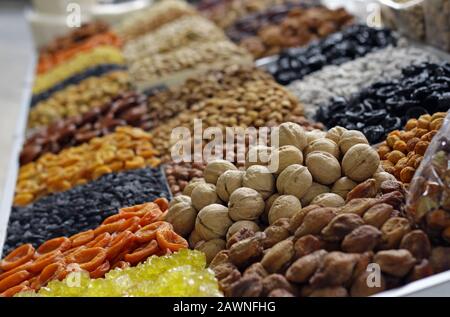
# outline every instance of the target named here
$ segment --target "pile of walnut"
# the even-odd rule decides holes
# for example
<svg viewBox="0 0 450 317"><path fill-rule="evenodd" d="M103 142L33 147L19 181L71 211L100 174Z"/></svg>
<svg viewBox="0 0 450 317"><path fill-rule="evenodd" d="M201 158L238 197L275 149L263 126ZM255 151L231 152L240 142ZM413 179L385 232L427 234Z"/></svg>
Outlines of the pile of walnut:
<svg viewBox="0 0 450 317"><path fill-rule="evenodd" d="M204 178L191 181L183 190L183 195L174 198L170 205L166 220L172 223L175 231L189 239L191 247L205 252L208 262L220 251L225 249L236 232L243 228L257 232L284 219L291 217L311 204L331 208L343 207L346 201L359 194L355 189L358 184L367 180L369 194L375 195L382 181L396 179L391 175L380 170L380 162L377 152L369 146L365 136L360 132L337 127L331 129L327 132L317 130L306 131L298 124L288 122L279 126L279 148L257 146L251 147L247 154L245 170L240 170L232 163L222 160L210 162L206 167L203 174ZM274 162L278 159L277 169L269 170L270 163ZM264 159L264 152L268 159Z"/></svg>
<svg viewBox="0 0 450 317"><path fill-rule="evenodd" d="M322 207L318 205L311 205L296 212L292 218L280 218L263 232L255 232L246 228L241 229L228 240L227 249L220 251L209 265L214 271L225 296L246 297L255 296L315 296L369 296L433 274L450 269L450 248L440 247L432 247L426 234L420 230L414 230L409 221L403 217L404 191L400 182L390 180L382 182L380 188L381 194L377 194L376 186L370 179L356 187L350 192L347 203L341 207ZM374 267L378 267L381 274L376 275L376 271L370 269L370 264Z"/></svg>
<svg viewBox="0 0 450 317"><path fill-rule="evenodd" d="M417 119L411 119L407 122L403 131L396 130L391 132L386 139L377 150L382 161L382 165L385 171L393 174L396 178L404 183L410 183L416 170L419 166L428 147L433 137L441 127L446 115L446 112L439 112L432 115L426 114L421 116Z"/></svg>

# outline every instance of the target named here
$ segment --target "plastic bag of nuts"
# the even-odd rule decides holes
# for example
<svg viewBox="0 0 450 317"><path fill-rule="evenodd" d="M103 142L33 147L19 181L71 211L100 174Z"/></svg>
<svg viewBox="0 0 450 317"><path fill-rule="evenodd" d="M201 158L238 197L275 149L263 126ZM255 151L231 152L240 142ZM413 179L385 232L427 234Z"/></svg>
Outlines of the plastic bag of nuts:
<svg viewBox="0 0 450 317"><path fill-rule="evenodd" d="M383 143L379 146L378 150L384 170L394 175L396 178L404 183L410 183L416 170L422 161L424 154L436 133L440 129L446 114L443 112L439 112L432 115L427 114L421 116L417 119L411 119L407 122L403 131L396 130L391 132Z"/></svg>
<svg viewBox="0 0 450 317"><path fill-rule="evenodd" d="M428 148L421 165L417 171L410 186L410 194L407 201L407 214L413 221L421 226L436 242L450 244L450 114L448 114L441 128Z"/></svg>
<svg viewBox="0 0 450 317"><path fill-rule="evenodd" d="M450 52L450 2L447 0L434 0L432 1L424 1L423 7L425 15L426 31L427 42L432 45L444 50Z"/></svg>

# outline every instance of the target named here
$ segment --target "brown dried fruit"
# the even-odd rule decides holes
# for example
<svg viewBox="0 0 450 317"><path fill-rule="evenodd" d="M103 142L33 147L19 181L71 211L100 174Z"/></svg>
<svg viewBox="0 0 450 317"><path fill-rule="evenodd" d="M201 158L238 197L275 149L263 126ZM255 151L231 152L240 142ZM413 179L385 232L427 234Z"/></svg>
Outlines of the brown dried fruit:
<svg viewBox="0 0 450 317"><path fill-rule="evenodd" d="M288 291L284 289L273 289L268 295L268 297L294 297L294 295Z"/></svg>
<svg viewBox="0 0 450 317"><path fill-rule="evenodd" d="M395 277L404 277L411 270L414 265L416 261L412 254L407 250L400 249L398 250L391 250L381 251L377 253L374 257L374 261L379 265L382 272L389 274Z"/></svg>
<svg viewBox="0 0 450 317"><path fill-rule="evenodd" d="M381 203L382 204L377 204L373 206L366 211L363 216L363 220L369 225L379 228L389 219L391 215L394 210L392 206L387 204Z"/></svg>
<svg viewBox="0 0 450 317"><path fill-rule="evenodd" d="M326 254L327 256L327 251L323 250L319 250L298 259L294 262L289 268L286 273L286 278L290 281L296 283L303 283L307 282L314 273L315 273Z"/></svg>
<svg viewBox="0 0 450 317"><path fill-rule="evenodd" d="M405 249L411 252L411 253L417 260L421 260L429 257L431 253L431 244L429 240L427 235L421 230L415 230L406 234L402 239L400 245L400 249Z"/></svg>
<svg viewBox="0 0 450 317"><path fill-rule="evenodd" d="M358 260L358 255L354 254L348 254L341 252L331 252L324 256L324 257L320 264L318 269L314 275L310 278L310 283L313 287L317 287L334 286L346 285L352 277L354 268Z"/></svg>
<svg viewBox="0 0 450 317"><path fill-rule="evenodd" d="M290 233L288 229L284 226L276 225L275 224L270 226L264 230L266 237L263 241L263 244L264 250L273 246L277 243L286 239L290 236Z"/></svg>
<svg viewBox="0 0 450 317"><path fill-rule="evenodd" d="M306 215L311 211L318 208L322 208L318 205L310 205L306 207L297 212L294 216L291 217L290 222L289 230L291 234L294 234L295 232L302 223Z"/></svg>
<svg viewBox="0 0 450 317"><path fill-rule="evenodd" d="M264 278L262 282L263 286L263 291L262 296L267 296L272 291L276 289L283 289L287 291L292 294L296 293L294 288L287 280L283 275L279 274L271 274Z"/></svg>
<svg viewBox="0 0 450 317"><path fill-rule="evenodd" d="M364 297L371 296L386 290L386 282L382 274L380 280L380 286L376 286L374 283L374 287L370 287L368 282L371 276L369 272L363 272L362 274L358 275L351 286L350 293L352 297Z"/></svg>
<svg viewBox="0 0 450 317"><path fill-rule="evenodd" d="M433 275L433 269L429 261L425 259L423 259L419 264L415 265L407 277L407 281L410 282L414 281Z"/></svg>
<svg viewBox="0 0 450 317"><path fill-rule="evenodd" d="M241 229L233 235L231 237L227 242L227 246L226 244L227 249L229 249L236 243L243 240L254 236L255 234L252 230L245 228L243 228Z"/></svg>
<svg viewBox="0 0 450 317"><path fill-rule="evenodd" d="M209 267L213 269L214 267L224 263L229 263L229 250L222 250L220 251L219 251L209 265Z"/></svg>
<svg viewBox="0 0 450 317"><path fill-rule="evenodd" d="M430 259L429 259L435 273L438 273L450 270L450 247L437 247L432 250L431 254Z"/></svg>
<svg viewBox="0 0 450 317"><path fill-rule="evenodd" d="M348 293L346 289L344 287L338 286L334 286L336 287L327 287L313 290L310 294L309 297L348 297Z"/></svg>
<svg viewBox="0 0 450 317"><path fill-rule="evenodd" d="M338 212L339 214L348 213L358 214L358 215L362 216L366 211L368 209L378 202L375 198L356 198L346 203L344 207L339 208Z"/></svg>
<svg viewBox="0 0 450 317"><path fill-rule="evenodd" d="M226 277L221 280L219 280L219 286L225 296L230 296L231 294L231 289L234 283L236 283L241 277L241 273L236 269L232 271L226 276Z"/></svg>
<svg viewBox="0 0 450 317"><path fill-rule="evenodd" d="M407 233L411 231L411 227L410 223L406 218L398 217L394 217L389 219L385 222L381 228L382 236L382 242L380 247L384 249L390 249L397 248L401 240Z"/></svg>
<svg viewBox="0 0 450 317"><path fill-rule="evenodd" d="M307 214L304 219L303 222L297 230L296 229L295 236L296 238L309 234L319 234L324 227L336 216L336 208L328 207L322 208L314 209Z"/></svg>
<svg viewBox="0 0 450 317"><path fill-rule="evenodd" d="M233 271L237 269L236 266L231 263L223 263L219 265L217 265L213 268L211 269L214 271L215 275L218 280L221 280L225 278Z"/></svg>
<svg viewBox="0 0 450 317"><path fill-rule="evenodd" d="M323 248L323 244L321 240L313 235L307 235L298 239L294 244L294 249L295 253L294 258L300 258L305 256L322 248Z"/></svg>
<svg viewBox="0 0 450 317"><path fill-rule="evenodd" d="M259 276L262 278L266 277L269 274L264 268L260 262L256 262L248 267L244 272L243 274L244 276L252 274L255 275Z"/></svg>
<svg viewBox="0 0 450 317"><path fill-rule="evenodd" d="M343 213L345 214L340 214L333 218L325 228L321 232L321 236L324 240L331 241L339 241L343 239L346 235L358 227L364 225L364 221L359 215L351 213Z"/></svg>
<svg viewBox="0 0 450 317"><path fill-rule="evenodd" d="M377 246L381 239L382 234L380 230L375 227L368 225L363 225L353 230L350 234L346 235L342 243L342 250L349 253L362 253L367 251L371 251Z"/></svg>
<svg viewBox="0 0 450 317"><path fill-rule="evenodd" d="M250 275L241 278L241 279L234 283L231 287L230 293L231 297L257 297L261 296L263 289L262 279L255 275Z"/></svg>
<svg viewBox="0 0 450 317"><path fill-rule="evenodd" d="M391 180L388 180L381 183L380 189L383 194L385 194L396 191L403 192L403 186L400 182Z"/></svg>
<svg viewBox="0 0 450 317"><path fill-rule="evenodd" d="M285 240L278 243L271 248L267 250L261 261L261 263L266 270L270 273L274 273L279 272L285 268L289 265L294 255L294 251L293 242L289 240Z"/></svg>
<svg viewBox="0 0 450 317"><path fill-rule="evenodd" d="M262 239L265 235L256 234L255 236L248 238L233 244L230 250L229 258L232 263L239 267L245 267L249 264L259 260L263 254Z"/></svg>
<svg viewBox="0 0 450 317"><path fill-rule="evenodd" d="M357 198L374 198L377 194L376 182L375 179L369 179L359 184L350 191L347 195L347 202Z"/></svg>
<svg viewBox="0 0 450 317"><path fill-rule="evenodd" d="M403 204L404 200L404 195L403 193L398 191L394 191L383 195L378 200L379 203L385 203L390 205L395 209L400 209Z"/></svg>

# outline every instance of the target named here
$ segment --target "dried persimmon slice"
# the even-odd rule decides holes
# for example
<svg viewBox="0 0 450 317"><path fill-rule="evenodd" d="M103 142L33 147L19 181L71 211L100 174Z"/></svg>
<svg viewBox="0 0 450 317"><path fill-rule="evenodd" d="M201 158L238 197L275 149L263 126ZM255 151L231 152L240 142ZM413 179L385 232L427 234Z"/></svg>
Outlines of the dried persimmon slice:
<svg viewBox="0 0 450 317"><path fill-rule="evenodd" d="M35 250L31 244L25 244L21 246L20 246L14 250L9 253L0 263L0 269L4 271L7 271L19 266L27 262L33 258L35 253Z"/></svg>
<svg viewBox="0 0 450 317"><path fill-rule="evenodd" d="M106 251L107 255L107 259L110 261L117 257L119 254L129 247L129 245L133 243L135 237L133 233L129 231L123 231L115 236L111 242L111 244L107 249Z"/></svg>

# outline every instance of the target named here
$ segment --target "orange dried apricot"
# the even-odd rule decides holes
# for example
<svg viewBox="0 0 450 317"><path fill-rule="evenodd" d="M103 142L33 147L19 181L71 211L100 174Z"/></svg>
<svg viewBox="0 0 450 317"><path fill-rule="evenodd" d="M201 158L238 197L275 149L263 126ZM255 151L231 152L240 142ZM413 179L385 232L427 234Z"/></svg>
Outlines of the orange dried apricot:
<svg viewBox="0 0 450 317"><path fill-rule="evenodd" d="M25 244L21 246L10 252L0 263L0 269L4 271L7 271L19 266L27 262L33 258L35 253L35 250L31 244Z"/></svg>

